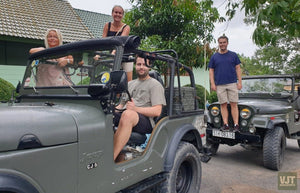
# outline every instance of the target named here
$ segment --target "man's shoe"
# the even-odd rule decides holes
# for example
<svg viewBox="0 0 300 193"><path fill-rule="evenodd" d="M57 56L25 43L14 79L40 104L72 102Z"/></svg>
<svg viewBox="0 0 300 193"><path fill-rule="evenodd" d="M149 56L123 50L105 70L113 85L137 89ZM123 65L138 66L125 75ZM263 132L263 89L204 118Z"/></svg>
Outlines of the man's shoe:
<svg viewBox="0 0 300 193"><path fill-rule="evenodd" d="M239 131L239 125L235 124L233 128L234 133L235 132Z"/></svg>
<svg viewBox="0 0 300 193"><path fill-rule="evenodd" d="M229 131L230 129L229 125L228 124L224 124L221 128L220 130L223 131Z"/></svg>

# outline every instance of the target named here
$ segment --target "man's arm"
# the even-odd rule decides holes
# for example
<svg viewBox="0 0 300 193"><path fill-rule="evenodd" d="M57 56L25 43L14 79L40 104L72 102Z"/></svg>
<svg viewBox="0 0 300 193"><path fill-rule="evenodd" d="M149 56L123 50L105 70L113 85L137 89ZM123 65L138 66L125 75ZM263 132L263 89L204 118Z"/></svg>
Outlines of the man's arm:
<svg viewBox="0 0 300 193"><path fill-rule="evenodd" d="M241 90L242 88L242 84L241 71L240 64L238 64L237 66L236 64L236 68L235 66L238 81L237 86L238 90Z"/></svg>
<svg viewBox="0 0 300 193"><path fill-rule="evenodd" d="M126 107L127 110L132 110L137 112L147 117L156 117L160 115L162 110L162 106L161 104L159 105L155 105L151 107L139 107L135 106L134 102L132 101L128 101Z"/></svg>
<svg viewBox="0 0 300 193"><path fill-rule="evenodd" d="M214 79L214 69L213 68L209 68L209 76L210 80L211 88L213 91L216 91L216 87Z"/></svg>

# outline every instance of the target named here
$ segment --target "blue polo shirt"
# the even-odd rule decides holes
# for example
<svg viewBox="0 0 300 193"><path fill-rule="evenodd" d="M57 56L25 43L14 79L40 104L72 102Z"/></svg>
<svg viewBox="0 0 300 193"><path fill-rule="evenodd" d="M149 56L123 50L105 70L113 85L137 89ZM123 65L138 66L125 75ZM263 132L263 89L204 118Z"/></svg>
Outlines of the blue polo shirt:
<svg viewBox="0 0 300 193"><path fill-rule="evenodd" d="M222 85L226 84L235 83L237 82L236 65L239 65L241 62L236 53L228 50L229 51L223 54L217 53L215 53L211 58L208 67L214 69L214 73L215 83L217 85Z"/></svg>

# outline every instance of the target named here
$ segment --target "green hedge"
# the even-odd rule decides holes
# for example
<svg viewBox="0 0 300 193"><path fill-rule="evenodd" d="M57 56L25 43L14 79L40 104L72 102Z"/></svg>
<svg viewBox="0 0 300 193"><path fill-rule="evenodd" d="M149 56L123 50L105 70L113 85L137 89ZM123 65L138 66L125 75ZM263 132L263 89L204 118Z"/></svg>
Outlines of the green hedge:
<svg viewBox="0 0 300 193"><path fill-rule="evenodd" d="M9 82L1 78L0 79L0 100L1 102L5 102L9 101L10 97L11 99L11 95L13 91L14 89L15 91L15 87Z"/></svg>
<svg viewBox="0 0 300 193"><path fill-rule="evenodd" d="M196 83L196 93L198 98L198 102L199 108L204 109L205 107L205 103L206 103L205 99L205 95L204 91L206 91L206 99L209 95L208 91L203 87L204 86L198 85Z"/></svg>
<svg viewBox="0 0 300 193"><path fill-rule="evenodd" d="M208 97L208 101L210 104L218 101L217 95L216 91L212 91Z"/></svg>

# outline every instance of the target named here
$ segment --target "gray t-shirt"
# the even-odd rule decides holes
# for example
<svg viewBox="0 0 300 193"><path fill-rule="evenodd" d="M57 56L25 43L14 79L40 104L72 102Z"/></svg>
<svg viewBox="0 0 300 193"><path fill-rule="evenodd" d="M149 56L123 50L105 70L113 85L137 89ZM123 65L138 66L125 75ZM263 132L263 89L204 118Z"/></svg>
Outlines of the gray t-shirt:
<svg viewBox="0 0 300 193"><path fill-rule="evenodd" d="M166 105L164 90L163 86L156 79L150 78L149 79L143 80L136 79L129 82L128 84L128 88L130 95L134 102L136 107L150 107L156 105ZM150 121L152 125L153 128L155 124L153 118L150 117Z"/></svg>

